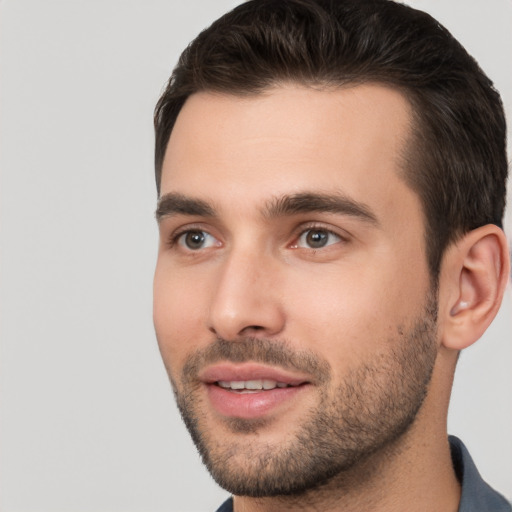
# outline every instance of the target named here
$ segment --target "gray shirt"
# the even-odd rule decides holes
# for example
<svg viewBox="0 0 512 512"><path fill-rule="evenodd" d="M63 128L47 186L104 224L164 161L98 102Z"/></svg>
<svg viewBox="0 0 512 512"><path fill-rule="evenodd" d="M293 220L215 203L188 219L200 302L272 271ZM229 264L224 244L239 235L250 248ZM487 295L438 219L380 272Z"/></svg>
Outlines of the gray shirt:
<svg viewBox="0 0 512 512"><path fill-rule="evenodd" d="M466 447L459 439L454 436L450 436L449 439L453 464L458 479L462 487L461 497L458 512L511 512L512 508L509 502L500 494L494 490L482 479Z"/></svg>
<svg viewBox="0 0 512 512"><path fill-rule="evenodd" d="M500 494L491 488L481 477L468 451L462 442L454 436L450 436L449 439L452 459L455 472L462 487L461 497L458 512L512 512L512 507L508 501ZM230 497L216 512L233 512L233 501Z"/></svg>

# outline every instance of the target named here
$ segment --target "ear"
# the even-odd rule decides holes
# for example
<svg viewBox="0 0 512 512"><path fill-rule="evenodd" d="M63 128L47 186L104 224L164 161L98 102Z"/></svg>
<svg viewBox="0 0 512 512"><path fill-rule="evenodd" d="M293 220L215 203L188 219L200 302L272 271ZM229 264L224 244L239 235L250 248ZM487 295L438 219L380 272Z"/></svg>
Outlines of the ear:
<svg viewBox="0 0 512 512"><path fill-rule="evenodd" d="M510 267L510 261L507 242L503 231L495 225L486 225L467 233L464 237L449 247L443 259L440 277L440 325L442 325L441 342L447 349L460 350L471 345L481 337L494 318L499 309L507 283Z"/></svg>

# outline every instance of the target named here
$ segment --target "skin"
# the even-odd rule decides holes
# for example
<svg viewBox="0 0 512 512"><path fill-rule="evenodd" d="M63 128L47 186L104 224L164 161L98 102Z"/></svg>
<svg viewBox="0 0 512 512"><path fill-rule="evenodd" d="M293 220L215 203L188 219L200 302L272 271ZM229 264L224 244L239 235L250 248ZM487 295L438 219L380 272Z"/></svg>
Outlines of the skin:
<svg viewBox="0 0 512 512"><path fill-rule="evenodd" d="M163 165L161 195L175 194L205 202L210 208L209 212L179 213L162 208L159 215L160 245L154 285L154 320L160 351L178 396L191 390L201 415L200 426L215 451L224 451L234 443L239 447L229 463L244 469L259 451L289 443L304 422L305 412L315 410L322 395L333 396L350 374L378 356L386 357L399 346L398 332L410 329L424 313L431 286L425 253L424 220L420 201L401 179L401 158L410 128L411 111L402 94L375 83L335 90L317 90L289 84L246 98L201 92L187 99L171 135ZM452 251L441 275L439 324L433 338L437 354L427 395L411 427L404 434L323 487L305 494L298 503L291 497L235 497L235 510L351 510L392 510L457 511L460 490L451 465L446 434L446 415L458 346L469 339L460 323L451 328L450 312L461 300L458 276L470 244L461 244L464 251ZM297 396L274 409L250 429L238 429L212 406L206 388L199 384L184 390L183 369L192 356L205 350L220 337L233 343L241 340L262 339L285 344L292 352L307 351L330 364L331 377L327 382L315 381ZM362 207L371 218L346 212L317 211L268 215L269 205L276 199L305 193L337 194ZM305 234L313 228L330 232L327 246L309 248ZM186 230L206 233L206 245L197 251L186 246ZM489 261L499 259L501 253L490 250ZM471 278L467 288L475 296ZM444 339L452 340L452 346L445 347ZM484 235L496 239L494 231Z"/></svg>

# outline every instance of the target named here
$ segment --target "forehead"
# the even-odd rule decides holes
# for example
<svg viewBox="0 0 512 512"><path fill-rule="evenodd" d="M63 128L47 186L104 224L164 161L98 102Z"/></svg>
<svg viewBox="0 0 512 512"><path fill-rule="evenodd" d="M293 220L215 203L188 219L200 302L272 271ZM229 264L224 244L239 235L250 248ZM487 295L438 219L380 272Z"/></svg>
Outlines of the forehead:
<svg viewBox="0 0 512 512"><path fill-rule="evenodd" d="M256 95L242 97L210 93L196 93L188 99L178 117L169 141L163 164L161 190L162 194L174 192L219 202L229 199L242 210L255 202L264 201L271 195L278 196L311 191L325 193L340 192L366 203L376 202L376 206L382 208L396 200L401 188L413 194L400 178L403 153L410 129L411 109L404 95L390 88L375 83L349 87L321 90L293 85L280 86Z"/></svg>

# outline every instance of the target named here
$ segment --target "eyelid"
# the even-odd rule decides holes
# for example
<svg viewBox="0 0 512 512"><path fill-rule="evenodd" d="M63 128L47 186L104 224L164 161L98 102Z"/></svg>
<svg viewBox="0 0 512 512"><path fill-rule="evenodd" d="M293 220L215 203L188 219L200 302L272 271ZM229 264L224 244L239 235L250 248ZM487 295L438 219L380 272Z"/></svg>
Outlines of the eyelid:
<svg viewBox="0 0 512 512"><path fill-rule="evenodd" d="M349 242L352 237L346 230L333 225L316 221L302 223L293 230L292 238L292 242L286 245L290 248L301 249L309 249L304 247L297 247L298 239L307 232L313 230L321 230L331 234L339 238L341 242ZM173 248L178 244L178 240L184 235L192 231L200 231L212 237L219 242L218 245L223 245L219 237L211 225L206 225L202 222L193 222L189 224L181 225L173 229L169 229L169 233L160 235L166 241L167 248ZM310 247L309 250L316 251L324 248L315 249ZM191 252L198 252L189 249L187 250ZM326 248L335 244L328 244ZM181 246L185 251L188 248Z"/></svg>
<svg viewBox="0 0 512 512"><path fill-rule="evenodd" d="M336 228L331 225L327 225L323 223L319 222L312 222L310 223L302 224L296 229L295 234L293 238L293 242L290 244L290 248L297 249L307 249L316 251L324 249L324 247L314 249L316 248L299 247L298 242L301 237L309 231L315 231L313 230L324 231L340 239L340 242L348 242L351 238L349 234L344 230L340 228ZM332 243L325 246L325 248L329 247L335 244Z"/></svg>
<svg viewBox="0 0 512 512"><path fill-rule="evenodd" d="M212 233L211 226L205 226L202 222L197 222L178 226L180 227L170 230L169 234L165 235L166 244L170 248L174 248L178 243L183 249L187 250L184 246L179 243L179 239L187 233L196 231L198 232L202 232L209 236L213 237L215 240L219 240L219 237ZM193 251L189 249L192 253Z"/></svg>
<svg viewBox="0 0 512 512"><path fill-rule="evenodd" d="M203 230L188 230L180 234L176 239L176 243L184 250L187 251L196 252L220 245L215 237L209 233ZM192 233L202 233L204 240L204 245L195 249L191 247L187 246L186 237Z"/></svg>

